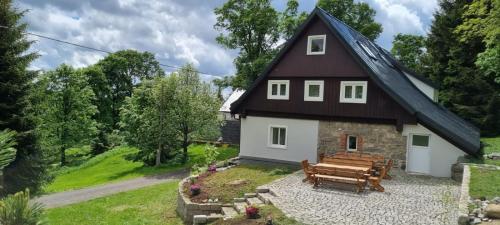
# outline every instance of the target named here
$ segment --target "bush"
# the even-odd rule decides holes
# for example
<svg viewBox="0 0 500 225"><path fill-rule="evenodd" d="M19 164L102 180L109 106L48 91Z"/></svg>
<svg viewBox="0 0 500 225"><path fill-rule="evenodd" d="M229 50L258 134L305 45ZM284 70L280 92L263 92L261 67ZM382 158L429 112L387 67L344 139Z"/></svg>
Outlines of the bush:
<svg viewBox="0 0 500 225"><path fill-rule="evenodd" d="M42 220L43 209L41 204L35 203L30 205L29 202L30 196L28 188L25 192L19 192L13 195L9 195L0 202L0 224L11 225L36 225L45 224Z"/></svg>
<svg viewBox="0 0 500 225"><path fill-rule="evenodd" d="M215 163L217 159L217 156L220 154L215 146L207 144L205 147L204 152L205 158L205 162L207 166Z"/></svg>
<svg viewBox="0 0 500 225"><path fill-rule="evenodd" d="M201 189L200 185L196 184L194 184L190 186L191 195L194 196L198 195L199 193L200 195Z"/></svg>
<svg viewBox="0 0 500 225"><path fill-rule="evenodd" d="M258 207L251 205L253 206L250 206L246 207L245 212L246 215L248 219L256 219L258 217L259 209Z"/></svg>

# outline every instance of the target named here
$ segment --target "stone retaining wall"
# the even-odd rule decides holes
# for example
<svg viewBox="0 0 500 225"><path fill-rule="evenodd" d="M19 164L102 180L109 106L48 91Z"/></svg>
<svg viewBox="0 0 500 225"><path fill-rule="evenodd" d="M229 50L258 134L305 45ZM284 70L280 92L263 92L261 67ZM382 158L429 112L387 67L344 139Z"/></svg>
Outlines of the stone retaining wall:
<svg viewBox="0 0 500 225"><path fill-rule="evenodd" d="M222 204L220 203L195 203L190 200L189 197L184 195L183 186L184 182L189 182L189 177L179 182L178 189L177 209L176 210L178 214L184 222L186 224L193 224L193 215L205 215L209 216L211 214L221 214Z"/></svg>
<svg viewBox="0 0 500 225"><path fill-rule="evenodd" d="M459 203L459 209L458 224L461 225L468 225L469 223L469 216L468 218L469 213L468 206L469 198L469 193L470 173L470 169L468 165L463 165L463 174L461 187Z"/></svg>
<svg viewBox="0 0 500 225"><path fill-rule="evenodd" d="M363 152L380 154L389 159L395 160L396 164L402 166L405 164L406 156L406 137L402 135L402 133L397 131L395 125L381 124L355 123L353 122L319 121L318 153L325 153L329 154L334 153L337 151L345 151L345 143L342 143L342 136L347 135L354 135L362 138L362 146Z"/></svg>

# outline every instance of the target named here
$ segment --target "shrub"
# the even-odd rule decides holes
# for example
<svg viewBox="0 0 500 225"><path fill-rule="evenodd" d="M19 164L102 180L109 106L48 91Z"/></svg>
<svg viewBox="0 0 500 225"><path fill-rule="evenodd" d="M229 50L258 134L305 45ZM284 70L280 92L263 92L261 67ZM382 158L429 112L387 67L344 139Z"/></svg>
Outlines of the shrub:
<svg viewBox="0 0 500 225"><path fill-rule="evenodd" d="M249 206L247 208L246 206L245 213L247 217L247 218L252 219L256 219L258 217L259 209L258 207L251 205L253 206Z"/></svg>
<svg viewBox="0 0 500 225"><path fill-rule="evenodd" d="M219 154L219 153L216 147L212 145L207 144L205 147L204 151L205 161L206 165L210 165L215 163Z"/></svg>
<svg viewBox="0 0 500 225"><path fill-rule="evenodd" d="M40 203L29 204L30 195L28 188L26 191L17 193L6 197L0 202L0 224L13 225L36 225L45 224L42 220L43 209Z"/></svg>
<svg viewBox="0 0 500 225"><path fill-rule="evenodd" d="M190 186L190 191L192 196L196 196L196 195L200 194L201 190L201 189L200 185L196 184L194 184Z"/></svg>

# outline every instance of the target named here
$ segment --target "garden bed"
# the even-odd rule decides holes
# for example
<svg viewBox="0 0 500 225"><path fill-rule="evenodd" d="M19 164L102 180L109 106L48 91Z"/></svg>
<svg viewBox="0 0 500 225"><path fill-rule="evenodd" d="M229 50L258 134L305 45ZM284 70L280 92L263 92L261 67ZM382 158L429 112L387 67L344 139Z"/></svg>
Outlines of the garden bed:
<svg viewBox="0 0 500 225"><path fill-rule="evenodd" d="M208 172L201 175L191 183L187 183L183 184L184 194L190 197L191 202L202 203L214 202L231 203L235 197L236 198L242 197L246 193L254 192L257 187L270 182L294 171L293 169L288 167L279 167L256 165L240 165L233 168L219 172ZM200 194L193 196L191 195L190 186L193 184L200 186Z"/></svg>

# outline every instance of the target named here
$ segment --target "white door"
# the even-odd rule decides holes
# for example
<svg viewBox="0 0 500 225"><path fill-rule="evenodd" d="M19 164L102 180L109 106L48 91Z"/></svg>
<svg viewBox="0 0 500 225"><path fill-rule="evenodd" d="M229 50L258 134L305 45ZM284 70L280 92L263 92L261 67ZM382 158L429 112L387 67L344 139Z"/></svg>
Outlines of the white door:
<svg viewBox="0 0 500 225"><path fill-rule="evenodd" d="M408 149L408 160L407 171L415 173L428 174L430 171L430 152L431 150L429 146L430 140L430 135L422 134L411 134Z"/></svg>

